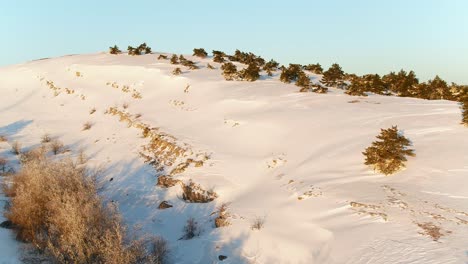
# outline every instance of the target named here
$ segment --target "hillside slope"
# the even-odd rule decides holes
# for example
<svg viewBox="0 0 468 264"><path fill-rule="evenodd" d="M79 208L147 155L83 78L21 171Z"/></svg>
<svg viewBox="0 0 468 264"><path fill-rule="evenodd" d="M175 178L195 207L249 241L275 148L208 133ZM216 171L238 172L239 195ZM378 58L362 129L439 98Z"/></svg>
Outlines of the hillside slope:
<svg viewBox="0 0 468 264"><path fill-rule="evenodd" d="M90 158L90 165L106 168L99 179L101 192L108 201L117 203L127 223L134 228L137 235L148 233L162 235L171 242L173 263L218 263L218 255L229 256L221 263L461 263L467 261L468 239L468 129L460 125L460 110L457 103L448 101L434 101L373 95L363 98L344 95L341 90L331 89L328 94L298 93L298 86L280 83L277 71L273 77L264 76L257 82L225 81L220 72L220 64L204 59L186 56L202 67L198 70L184 70L180 77L171 74L175 67L166 60L157 60L157 54L138 56L99 54L89 54L39 60L0 69L0 135L5 135L10 142L19 141L25 148L37 146L45 132L58 137L72 150L83 148ZM412 142L417 157L409 158L406 169L391 176L379 175L364 165L362 152L381 130L396 124ZM188 161L189 166L172 177L186 183L190 180L217 193L219 198L207 204L187 203L182 198L182 190L179 185L166 189L156 186L157 176L169 174L178 165ZM167 139L166 146L178 146L182 152L165 156L163 171L157 172L140 154L148 156L164 153L164 147L148 149L151 138L141 136L145 126L156 135ZM214 228L212 213L224 202L229 203L230 227ZM181 240L183 226L189 217L194 217L203 229L201 235L191 240ZM261 230L251 230L252 223L259 218L265 220ZM173 208L158 211L158 205L163 199L172 204ZM6 155L11 150L1 144L0 155ZM217 68L212 70L205 67L208 61ZM88 130L82 130L87 121L93 126ZM321 76L312 75L313 81L317 83ZM195 166L189 159L203 163Z"/></svg>

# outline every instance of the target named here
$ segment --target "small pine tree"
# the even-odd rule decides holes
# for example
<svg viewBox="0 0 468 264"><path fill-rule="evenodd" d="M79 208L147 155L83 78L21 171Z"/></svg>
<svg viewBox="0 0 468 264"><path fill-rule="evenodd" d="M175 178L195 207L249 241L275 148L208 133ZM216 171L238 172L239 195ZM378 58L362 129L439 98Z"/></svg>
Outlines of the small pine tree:
<svg viewBox="0 0 468 264"><path fill-rule="evenodd" d="M194 52L193 55L195 56L199 56L197 57L203 58L207 57L208 54L207 53L203 48L196 48L192 51Z"/></svg>
<svg viewBox="0 0 468 264"><path fill-rule="evenodd" d="M185 59L182 55L179 58L181 64L184 66L188 67L188 68L193 70L194 69L199 69L198 65L197 67L196 65L193 61Z"/></svg>
<svg viewBox="0 0 468 264"><path fill-rule="evenodd" d="M180 68L178 67L174 69L172 73L174 75L178 75L182 74L182 72Z"/></svg>
<svg viewBox="0 0 468 264"><path fill-rule="evenodd" d="M209 62L207 65L208 70L209 69L215 69L215 67L213 67Z"/></svg>
<svg viewBox="0 0 468 264"><path fill-rule="evenodd" d="M263 69L264 70L267 72L268 76L272 76L272 72L277 70L277 69L279 65L280 64L272 59L268 62L264 64Z"/></svg>
<svg viewBox="0 0 468 264"><path fill-rule="evenodd" d="M260 69L258 65L255 63L253 62L249 64L247 68L244 69L239 72L238 76L240 79L252 82L258 80L260 77Z"/></svg>
<svg viewBox="0 0 468 264"><path fill-rule="evenodd" d="M449 89L447 82L442 79L438 76L437 76L433 79L428 81L429 90L431 91L428 99L433 100L445 99L446 100L452 100L453 96Z"/></svg>
<svg viewBox="0 0 468 264"><path fill-rule="evenodd" d="M378 141L374 141L371 146L367 148L363 153L365 157L365 164L373 166L375 170L387 175L391 174L406 166L404 164L407 160L406 156L415 156L413 149L407 149L412 144L408 139L399 133L397 126L392 127L387 129L381 129L381 133L377 137Z"/></svg>
<svg viewBox="0 0 468 264"><path fill-rule="evenodd" d="M363 79L357 76L355 76L351 81L351 86L350 84L345 92L345 94L347 94L353 96L367 96L367 94L365 92L367 91L365 86L364 83Z"/></svg>
<svg viewBox="0 0 468 264"><path fill-rule="evenodd" d="M391 72L381 78L386 88L387 89L394 93L398 96L405 97L415 97L417 93L417 89L418 87L419 81L416 77L416 75L412 70L408 73L401 69L399 73Z"/></svg>
<svg viewBox="0 0 468 264"><path fill-rule="evenodd" d="M226 55L225 53L221 51L213 50L212 53L214 56L218 56L216 55L223 57L227 56Z"/></svg>
<svg viewBox="0 0 468 264"><path fill-rule="evenodd" d="M297 64L289 64L289 67L287 68L286 69L283 65L282 68L282 72L280 76L280 81L287 83L290 83L298 78L299 78L300 73L302 72L301 65Z"/></svg>
<svg viewBox="0 0 468 264"><path fill-rule="evenodd" d="M363 86L360 82L354 81L356 82L352 82L350 86L349 85L347 89L344 93L352 96L367 96L366 92Z"/></svg>
<svg viewBox="0 0 468 264"><path fill-rule="evenodd" d="M335 63L328 69L328 70L323 73L323 77L322 78L321 83L327 86L334 87L338 87L343 85L344 84L343 80L344 80L345 75L342 69L339 64Z"/></svg>
<svg viewBox="0 0 468 264"><path fill-rule="evenodd" d="M121 53L121 51L118 47L117 45L112 46L114 47L109 47L109 53L112 54L116 55L117 54Z"/></svg>
<svg viewBox="0 0 468 264"><path fill-rule="evenodd" d="M173 64L179 64L179 60L177 55L175 54L173 54L170 60L170 63Z"/></svg>
<svg viewBox="0 0 468 264"><path fill-rule="evenodd" d="M465 98L463 102L461 103L462 115L462 123L463 125L468 126L468 98Z"/></svg>
<svg viewBox="0 0 468 264"><path fill-rule="evenodd" d="M323 86L319 84L313 84L312 86L311 84L312 91L316 93L325 94L328 92L328 88Z"/></svg>
<svg viewBox="0 0 468 264"><path fill-rule="evenodd" d="M131 46L128 46L127 51L128 51L128 55L133 55L131 56L139 55L139 53L137 49Z"/></svg>
<svg viewBox="0 0 468 264"><path fill-rule="evenodd" d="M322 66L318 63L316 64L310 64L303 67L303 69L311 72L317 74L322 74L323 72L323 70Z"/></svg>
<svg viewBox="0 0 468 264"><path fill-rule="evenodd" d="M229 62L222 64L221 68L223 71L223 76L224 76L226 80L232 80L236 77L237 73L237 68L233 63Z"/></svg>
<svg viewBox="0 0 468 264"><path fill-rule="evenodd" d="M162 54L158 56L158 60L165 59L163 60L167 60L169 58L165 55Z"/></svg>
<svg viewBox="0 0 468 264"><path fill-rule="evenodd" d="M152 50L151 51L151 47L146 47L145 50L145 54L151 54Z"/></svg>
<svg viewBox="0 0 468 264"><path fill-rule="evenodd" d="M215 54L213 58L213 61L219 63L224 63L225 61L224 57L222 55L216 54Z"/></svg>
<svg viewBox="0 0 468 264"><path fill-rule="evenodd" d="M140 55L144 53L145 54L150 54L151 52L151 48L145 43L143 43L139 45L136 50L138 51L138 54L134 54L136 55Z"/></svg>
<svg viewBox="0 0 468 264"><path fill-rule="evenodd" d="M296 83L297 86L301 87L300 92L306 92L310 90L311 86L310 78L305 73L301 71L297 80Z"/></svg>

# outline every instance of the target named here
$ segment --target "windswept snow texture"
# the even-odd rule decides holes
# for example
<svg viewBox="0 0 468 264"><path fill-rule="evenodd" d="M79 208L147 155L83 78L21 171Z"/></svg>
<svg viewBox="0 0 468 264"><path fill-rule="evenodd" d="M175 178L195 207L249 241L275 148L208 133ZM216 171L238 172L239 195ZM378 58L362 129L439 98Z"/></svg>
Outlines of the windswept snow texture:
<svg viewBox="0 0 468 264"><path fill-rule="evenodd" d="M163 235L171 244L171 263L220 263L218 255L228 256L222 263L464 263L468 261L468 129L460 124L461 113L457 102L434 101L373 95L363 98L345 95L341 90L331 89L328 94L300 93L295 85L280 83L278 70L272 78L263 73L261 80L255 82L225 81L221 74L220 64L212 62L212 58L184 57L195 61L202 69L191 70L179 65L171 65L168 60L157 60L158 54L138 56L112 55L100 53L39 60L0 69L0 132L6 135L11 143L17 139L25 148L40 145L40 137L46 133L59 138L74 152L83 147L90 158L89 165L106 168L99 179L101 193L107 201L117 203L133 234L140 236L147 234ZM140 121L175 138L177 144L188 146L193 153L206 153L210 157L201 167L191 166L174 177L185 182L191 180L207 189L213 189L218 195L218 199L206 204L184 203L179 184L166 190L156 186L158 172L141 157L142 146L148 144L148 139L142 137L141 130L105 112L111 106L134 115L141 114ZM412 142L417 157L408 159L407 168L391 176L380 175L365 165L362 151L373 142L380 129L397 125ZM212 213L224 202L229 202L230 227L214 228ZM180 240L188 217L194 217L203 229L200 236L190 240ZM1 244L9 247L0 257L0 262L8 263L11 250L5 230L0 230ZM253 231L250 227L257 218L263 219L264 227ZM161 210L156 209L164 199L172 204L172 208ZM171 75L174 67L181 67L183 73L179 76ZM91 130L82 130L85 122L92 122ZM321 76L311 74L312 82L318 82ZM208 62L215 66L214 71L205 67ZM4 144L0 153L8 153Z"/></svg>

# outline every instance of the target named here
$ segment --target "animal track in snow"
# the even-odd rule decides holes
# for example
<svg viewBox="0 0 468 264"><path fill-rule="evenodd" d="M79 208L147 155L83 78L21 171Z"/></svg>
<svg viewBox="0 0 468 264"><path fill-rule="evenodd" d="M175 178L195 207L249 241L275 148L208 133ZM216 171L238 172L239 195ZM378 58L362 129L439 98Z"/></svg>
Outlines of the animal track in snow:
<svg viewBox="0 0 468 264"><path fill-rule="evenodd" d="M278 167L282 166L287 163L287 161L285 157L286 155L283 153L268 161L267 162L267 168L270 169L274 169Z"/></svg>
<svg viewBox="0 0 468 264"><path fill-rule="evenodd" d="M387 222L388 218L387 214L383 212L383 207L380 205L369 204L357 202L350 202L351 209L358 213L356 214L363 215L368 215L368 216L381 218L383 220Z"/></svg>
<svg viewBox="0 0 468 264"><path fill-rule="evenodd" d="M395 188L388 185L380 186L385 193L385 200L373 204L369 204L358 202L350 202L351 208L359 214L367 214L373 216L378 216L386 220L399 222L404 221L409 221L417 226L418 233L427 236L431 237L434 241L438 241L441 237L452 234L452 230L462 225L468 225L468 213L463 211L441 205L437 203L417 198L416 197L400 191Z"/></svg>
<svg viewBox="0 0 468 264"><path fill-rule="evenodd" d="M232 127L240 126L241 124L240 122L235 120L229 119L224 119L224 124L225 124Z"/></svg>
<svg viewBox="0 0 468 264"><path fill-rule="evenodd" d="M286 178L285 180L285 174L278 174L275 179L281 181L285 182L280 186L284 188L299 201L308 199L314 197L318 197L323 195L323 193L320 187L315 186L311 184L308 184L303 181L296 181L292 179L287 180Z"/></svg>
<svg viewBox="0 0 468 264"><path fill-rule="evenodd" d="M130 85L120 85L116 82L108 82L107 81L106 86L111 86L112 88L119 89L124 93L131 93L132 98L136 99L140 99L142 98L141 94L138 90L133 87L137 85L141 86L142 84L143 83L139 83Z"/></svg>
<svg viewBox="0 0 468 264"><path fill-rule="evenodd" d="M184 101L178 100L170 100L169 103L170 105L174 106L174 107L184 111L195 111L196 109L197 108L188 107Z"/></svg>

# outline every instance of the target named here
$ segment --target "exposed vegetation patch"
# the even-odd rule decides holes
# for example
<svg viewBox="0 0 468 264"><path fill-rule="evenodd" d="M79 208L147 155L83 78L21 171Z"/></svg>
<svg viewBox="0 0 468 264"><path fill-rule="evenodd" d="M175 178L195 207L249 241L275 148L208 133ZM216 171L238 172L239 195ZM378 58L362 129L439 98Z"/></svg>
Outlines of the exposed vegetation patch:
<svg viewBox="0 0 468 264"><path fill-rule="evenodd" d="M183 184L182 187L183 191L183 195L182 197L186 202L197 203L207 203L212 201L217 198L217 194L214 191L210 190L205 190L199 185L191 181L187 185Z"/></svg>
<svg viewBox="0 0 468 264"><path fill-rule="evenodd" d="M127 111L118 109L118 107L110 107L105 113L115 116L118 116L121 122L125 122L130 127L134 127L141 130L142 136L149 140L148 144L144 145L140 154L144 158L146 162L154 166L157 171L161 171L165 169L170 173L166 176L172 176L184 172L188 167L192 165L196 167L202 166L204 162L208 159L208 155L200 153L195 155L188 144L183 144L179 145L176 138L158 130L158 128L152 128L147 124L141 121Z"/></svg>
<svg viewBox="0 0 468 264"><path fill-rule="evenodd" d="M420 232L419 231L420 234L428 236L432 238L434 240L432 241L437 241L442 237L447 234L448 234L452 233L450 231L446 231L444 232L440 226L438 226L431 222L425 222L423 223L416 223L418 227L419 227L423 230Z"/></svg>
<svg viewBox="0 0 468 264"><path fill-rule="evenodd" d="M174 177L169 176L162 175L158 176L157 186L159 186L165 188L169 188L182 183L180 182L182 181L172 178Z"/></svg>

